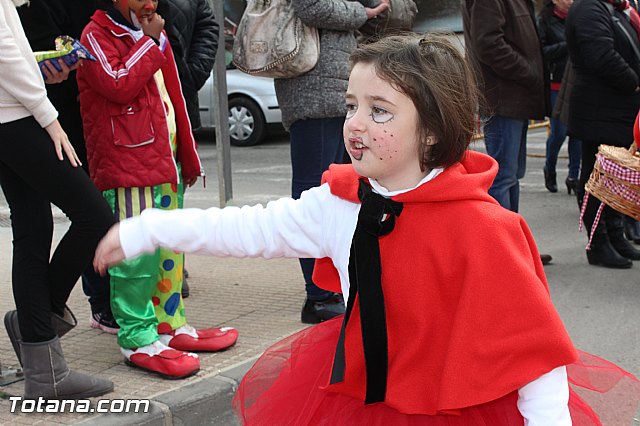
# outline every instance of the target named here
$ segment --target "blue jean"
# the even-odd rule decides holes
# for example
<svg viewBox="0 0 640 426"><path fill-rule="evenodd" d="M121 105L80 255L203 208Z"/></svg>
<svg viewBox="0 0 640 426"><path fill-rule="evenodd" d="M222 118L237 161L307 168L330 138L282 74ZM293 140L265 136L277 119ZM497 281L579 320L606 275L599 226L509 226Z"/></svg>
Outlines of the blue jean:
<svg viewBox="0 0 640 426"><path fill-rule="evenodd" d="M95 272L92 265L89 265L82 274L81 279L83 291L86 296L88 296L92 312L93 313L98 313L106 311L111 313L110 306L110 278L108 274L101 276Z"/></svg>
<svg viewBox="0 0 640 426"><path fill-rule="evenodd" d="M297 200L303 191L320 185L322 173L333 163L342 163L345 151L342 134L342 128L344 121L344 117L298 120L290 128L292 174L292 197ZM300 259L301 267L305 281L305 287L308 299L316 301L328 299L331 293L321 289L314 284L312 278L315 259Z"/></svg>
<svg viewBox="0 0 640 426"><path fill-rule="evenodd" d="M497 175L489 190L489 194L497 200L501 206L517 213L519 205L519 179L524 177L526 169L526 139L528 120L511 118L496 115L490 118L484 126L485 145L488 154L498 162L499 168Z"/></svg>
<svg viewBox="0 0 640 426"><path fill-rule="evenodd" d="M559 152L567 135L567 126L558 119L550 118L551 131L546 143L546 159L544 169L549 172L555 172ZM569 169L568 174L569 178L576 179L579 177L581 154L581 141L573 137L569 137L568 147L569 159ZM551 108L553 109L558 95L558 91L552 89L551 94Z"/></svg>

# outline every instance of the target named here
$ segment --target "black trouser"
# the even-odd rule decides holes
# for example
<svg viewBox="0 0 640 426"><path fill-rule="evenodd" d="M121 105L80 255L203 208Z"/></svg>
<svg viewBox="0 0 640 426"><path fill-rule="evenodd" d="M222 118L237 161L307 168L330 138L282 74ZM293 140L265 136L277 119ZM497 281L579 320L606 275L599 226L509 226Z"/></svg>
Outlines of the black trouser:
<svg viewBox="0 0 640 426"><path fill-rule="evenodd" d="M61 313L74 285L82 272L90 263L99 240L115 221L110 209L85 172L79 167L73 168L67 159L58 161L53 144L45 130L40 127L32 116L12 122L0 124L0 184L10 207L13 236L13 258L12 277L14 297L23 340L27 342L47 341L55 336L50 321L51 311ZM59 207L72 222L50 259L53 225L50 202Z"/></svg>
<svg viewBox="0 0 640 426"><path fill-rule="evenodd" d="M83 165L85 172L89 175L88 162L86 156L86 148L84 140L83 124L80 112L79 104L77 103L61 105L59 103L55 105L59 113L59 120ZM92 313L104 312L106 311L110 313L110 289L108 272L104 277L99 276L93 269L91 264L83 271L82 278L82 287L85 294L89 299Z"/></svg>

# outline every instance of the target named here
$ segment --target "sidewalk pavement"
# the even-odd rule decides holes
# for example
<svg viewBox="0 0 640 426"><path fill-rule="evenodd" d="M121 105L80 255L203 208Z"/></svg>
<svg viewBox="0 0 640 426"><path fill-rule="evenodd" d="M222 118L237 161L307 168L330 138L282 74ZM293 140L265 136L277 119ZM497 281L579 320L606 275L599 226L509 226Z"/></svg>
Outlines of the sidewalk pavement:
<svg viewBox="0 0 640 426"><path fill-rule="evenodd" d="M167 380L125 365L114 336L89 328L90 308L79 284L75 288L68 303L79 319L79 325L61 340L70 368L111 379L115 384L115 391L105 396L109 399L151 399L151 409L147 414L47 413L13 414L9 412L10 401L0 398L0 424L87 424L96 425L129 424L159 425L190 424L236 425L237 421L231 410L231 400L241 377L264 349L280 339L305 327L300 321L300 310L305 296L298 262L294 259L247 259L217 258L188 255L186 264L190 274L191 296L185 300L187 319L194 327L233 326L241 332L237 345L221 353L200 354L202 369L196 376L182 380ZM626 271L614 271L587 266L584 256L585 236L577 233L577 210L574 198L561 193L551 195L543 188L540 153L544 151L544 133L539 133L531 139L528 176L522 183L522 212L530 226L541 250L554 255L554 263L546 268L554 300L577 346L616 362L636 375L640 374L640 331L639 322L640 282L637 271L640 265ZM0 194L0 293L0 315L14 307L10 284L11 232L7 222L6 203ZM18 365L6 333L0 329L0 363L5 367ZM23 394L23 381L0 388L7 396ZM54 240L58 241L68 224L59 211ZM200 147L207 151L209 156L214 148ZM288 156L283 156L282 163L288 163Z"/></svg>

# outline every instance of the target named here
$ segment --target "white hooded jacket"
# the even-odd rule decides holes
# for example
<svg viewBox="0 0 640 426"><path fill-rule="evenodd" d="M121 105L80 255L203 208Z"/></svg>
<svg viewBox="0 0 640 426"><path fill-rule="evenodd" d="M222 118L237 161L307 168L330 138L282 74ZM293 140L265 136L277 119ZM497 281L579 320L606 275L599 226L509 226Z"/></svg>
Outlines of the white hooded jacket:
<svg viewBox="0 0 640 426"><path fill-rule="evenodd" d="M12 122L32 115L37 120L41 127L46 127L56 119L58 114L55 108L48 99L43 78L22 27L16 7L27 4L28 0L0 0L0 76L0 123Z"/></svg>

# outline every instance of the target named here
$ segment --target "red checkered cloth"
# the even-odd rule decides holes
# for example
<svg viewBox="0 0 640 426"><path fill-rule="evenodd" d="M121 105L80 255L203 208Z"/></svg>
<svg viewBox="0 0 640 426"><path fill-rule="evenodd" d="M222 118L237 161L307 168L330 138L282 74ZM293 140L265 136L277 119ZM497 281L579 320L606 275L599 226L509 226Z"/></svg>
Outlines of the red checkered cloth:
<svg viewBox="0 0 640 426"><path fill-rule="evenodd" d="M640 172L628 169L621 166L601 154L597 154L596 159L597 163L602 167L603 171L617 178L625 181L631 184L636 185L640 185Z"/></svg>

